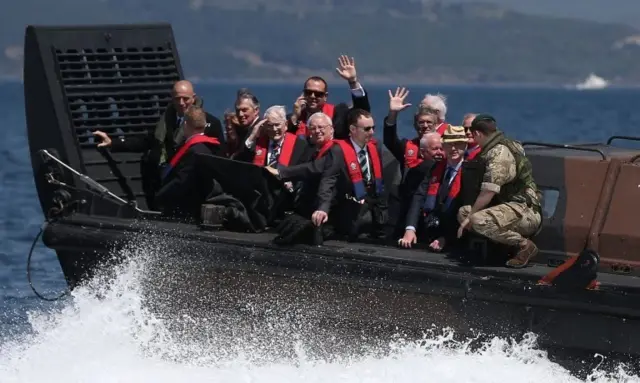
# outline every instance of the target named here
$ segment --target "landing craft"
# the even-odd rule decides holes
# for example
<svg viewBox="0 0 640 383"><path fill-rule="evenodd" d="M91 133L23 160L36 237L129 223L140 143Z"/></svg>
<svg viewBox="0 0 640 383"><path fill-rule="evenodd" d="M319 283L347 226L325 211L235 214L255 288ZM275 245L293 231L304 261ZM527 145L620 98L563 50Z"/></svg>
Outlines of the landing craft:
<svg viewBox="0 0 640 383"><path fill-rule="evenodd" d="M569 146L540 143L524 143L544 198L544 224L535 240L541 252L527 269L512 270L499 266L470 266L422 249L404 250L365 240L356 244L331 240L320 246L277 247L269 229L254 233L228 231L219 225L191 225L174 222L147 210L140 174L140 155L97 150L91 132L98 128L114 136L140 136L152 129L170 100L171 84L184 77L170 24L149 25L108 25L64 27L28 26L25 39L24 88L28 136L35 183L43 213L49 221L42 235L45 245L55 250L70 289L75 287L108 265L114 250L140 239L161 249L160 259L148 270L149 304L156 310L181 315L213 316L232 311L242 319L280 310L283 315L305 317L308 321L364 331L388 328L416 334L434 327L452 326L461 335L485 334L519 337L532 330L542 347L640 355L640 226L636 223L640 213L640 167L636 164L640 151L618 148L614 142L630 137L613 137L605 143ZM587 247L599 256L598 290L564 290L538 284L540 279L570 257L578 254ZM267 214L269 191L275 182L262 168L234 163L245 173L218 174L233 195ZM386 185L392 185L399 173L398 165L388 153L384 154ZM245 174L241 182L236 174Z"/></svg>

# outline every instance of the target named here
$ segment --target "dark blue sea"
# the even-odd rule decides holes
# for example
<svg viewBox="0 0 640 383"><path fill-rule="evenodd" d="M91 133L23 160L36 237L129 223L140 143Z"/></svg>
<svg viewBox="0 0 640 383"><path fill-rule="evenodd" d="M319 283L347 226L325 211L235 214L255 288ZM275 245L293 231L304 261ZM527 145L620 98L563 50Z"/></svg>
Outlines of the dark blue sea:
<svg viewBox="0 0 640 383"><path fill-rule="evenodd" d="M471 353L459 348L428 348L406 345L393 357L365 356L351 363L302 361L296 364L265 365L255 366L241 360L221 367L214 364L194 366L186 361L166 361L159 356L139 351L140 327L131 323L150 322L140 311L133 315L129 310L138 303L134 293L118 294L100 300L81 290L55 303L39 300L30 289L26 276L26 263L31 241L38 232L43 220L34 185L27 141L22 84L0 84L0 382L129 382L200 381L223 382L338 382L572 382L577 380L529 344L512 344L507 340L497 339L486 351ZM640 90L620 89L592 90L455 87L410 87L409 102L416 106L426 92L446 94L448 102L447 122L460 124L463 114L470 112L487 112L495 116L501 129L516 139L561 143L606 141L610 135L640 135ZM65 290L66 286L55 254L40 244L36 247L32 264L34 285L45 295L54 296ZM225 110L232 108L237 85L196 85L196 92L203 97L207 111L220 117ZM296 85L248 85L260 100L263 110L274 104L286 105L289 110L302 88ZM388 86L371 86L367 88L378 127L388 110ZM640 381L637 377L629 377L622 371L609 371L612 375L596 370L591 375L592 381ZM343 85L330 85L330 102L349 101L348 88ZM412 112L406 110L401 116L401 133L410 137ZM164 348L176 348L179 340L165 340ZM143 316L132 322L131 315ZM124 277L113 283L123 283Z"/></svg>

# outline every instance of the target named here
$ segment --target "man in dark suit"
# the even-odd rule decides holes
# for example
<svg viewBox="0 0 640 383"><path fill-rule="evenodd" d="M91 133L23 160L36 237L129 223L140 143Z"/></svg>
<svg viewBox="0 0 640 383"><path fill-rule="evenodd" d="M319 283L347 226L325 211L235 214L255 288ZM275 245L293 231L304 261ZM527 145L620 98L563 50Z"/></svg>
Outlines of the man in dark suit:
<svg viewBox="0 0 640 383"><path fill-rule="evenodd" d="M201 172L201 168L197 166L199 160L197 154L219 155L223 152L218 139L205 135L206 114L202 109L196 106L190 106L184 116L185 121L183 125L185 137L185 142L172 158L167 167L163 168L162 185L156 196L156 200L163 208L163 212L168 215L189 220L197 220L200 215L200 208L212 188L212 179Z"/></svg>
<svg viewBox="0 0 640 383"><path fill-rule="evenodd" d="M287 131L286 110L284 106L277 105L269 108L265 111L264 119L255 124L250 134L244 142L243 153L238 154L237 159L252 163L259 166L284 167L297 165L305 158L308 148L307 141Z"/></svg>
<svg viewBox="0 0 640 383"><path fill-rule="evenodd" d="M348 127L344 124L346 112L349 108L346 104L342 103L335 105L327 102L329 94L327 82L322 77L316 76L312 76L305 81L302 93L294 103L294 110L288 117L288 131L304 138L308 138L310 133L307 126L309 117L317 112L321 112L329 116L333 121L333 125L336 132L336 138L344 138L348 137ZM354 58L343 55L338 58L338 67L336 71L349 85L353 107L365 110L370 112L371 109L367 93L358 80L355 62Z"/></svg>
<svg viewBox="0 0 640 383"><path fill-rule="evenodd" d="M462 164L464 160L468 141L464 127L449 125L445 131L442 140L447 158L436 163L414 193L406 218L406 228L404 236L397 241L400 246L408 248L419 241L426 243L433 251L442 251L447 244L451 244L456 238L459 225L457 221L457 212L460 206L459 194L461 189Z"/></svg>
<svg viewBox="0 0 640 383"><path fill-rule="evenodd" d="M383 177L382 146L373 139L374 131L374 120L370 113L361 109L351 109L347 120L350 134L348 139L340 140L334 140L334 146L330 149L331 163L323 173L318 192L318 208L312 215L312 222L317 226L329 221L331 214L331 223L336 233L346 237L350 240L356 240L360 234L368 231L372 238L380 238L385 236L384 226L387 220L387 208L384 193Z"/></svg>
<svg viewBox="0 0 640 383"><path fill-rule="evenodd" d="M180 146L184 143L185 137L183 130L183 123L186 110L193 105L201 108L203 104L202 99L196 96L192 84L188 81L182 80L175 83L172 90L172 100L156 125L153 131L149 131L147 135L140 137L121 137L113 139L104 132L98 130L92 133L103 141L97 147L109 147L112 152L137 152L144 153L141 165L141 172L144 191L147 197L147 204L151 209L155 209L154 196L160 185L160 168L169 162ZM220 120L210 114L205 113L206 117L205 135L216 138L220 143L223 148L225 140Z"/></svg>

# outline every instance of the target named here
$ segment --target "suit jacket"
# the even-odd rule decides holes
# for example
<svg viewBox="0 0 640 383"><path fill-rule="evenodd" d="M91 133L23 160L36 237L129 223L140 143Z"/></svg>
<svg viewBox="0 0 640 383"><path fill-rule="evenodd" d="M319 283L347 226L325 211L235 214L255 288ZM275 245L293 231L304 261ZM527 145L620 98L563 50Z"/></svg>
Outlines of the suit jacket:
<svg viewBox="0 0 640 383"><path fill-rule="evenodd" d="M162 186L156 195L156 202L160 204L165 214L180 218L189 218L198 220L200 216L200 209L207 196L211 191L213 186L213 180L204 172L205 166L199 166L200 158L197 154L219 155L222 149L217 145L212 145L204 143L199 143L190 147L174 168L170 170L166 176L162 181Z"/></svg>
<svg viewBox="0 0 640 383"><path fill-rule="evenodd" d="M353 195L353 184L350 179L342 150L339 146L335 144L325 156L327 156L325 168L318 189L318 209L329 213L330 218L337 232L352 237L359 233L360 222L366 209L370 211L374 230L378 230L387 223L387 206L385 192L379 195L373 190L369 190L364 205L346 197ZM379 156L382 160L382 146L378 143L377 148Z"/></svg>
<svg viewBox="0 0 640 383"><path fill-rule="evenodd" d="M424 187L423 181L429 174L434 163L434 160L426 160L417 166L407 170L403 175L401 182L399 186L397 195L390 195L389 200L389 216L391 223L396 227L394 236L403 235L406 227L407 219L410 213L416 191L421 187ZM422 206L419 201L416 205ZM423 196L417 198L425 198Z"/></svg>
<svg viewBox="0 0 640 383"><path fill-rule="evenodd" d="M458 225L457 218L457 212L460 206L460 197L454 199L448 210L443 210L443 205L444 199L439 193L433 213L437 214L440 221L439 229L427 234L427 236L434 239L440 236L444 236L447 242L450 243L456 238ZM423 206L425 202L432 172L435 166L432 166L416 190L412 197L410 206L406 216L406 222L405 227L412 226L419 230L423 219Z"/></svg>
<svg viewBox="0 0 640 383"><path fill-rule="evenodd" d="M154 129L149 131L147 135L140 137L125 137L113 140L111 148L112 152L147 152L148 161L159 164L162 154L162 149L166 150L166 161L168 162L175 153L180 144L174 141L174 136L179 127L177 113L173 104L169 104ZM207 112L206 117L208 125L205 129L205 135L217 138L224 150L225 138L220 120ZM196 97L195 105L202 107L203 103L201 98Z"/></svg>
<svg viewBox="0 0 640 383"><path fill-rule="evenodd" d="M308 155L309 145L306 140L301 138L297 138L293 150L289 166L293 166L301 163L308 159ZM240 161L248 162L252 162L255 156L256 150L256 144L255 142L251 149L246 147L246 140L241 141L242 148L233 158ZM266 166L267 156L265 156L265 163L262 165Z"/></svg>
<svg viewBox="0 0 640 383"><path fill-rule="evenodd" d="M309 218L317 208L317 196L321 178L324 171L330 166L332 158L328 153L322 157L317 159L312 159L315 152L315 146L308 150L309 154L305 161L297 165L288 167L283 167L279 169L279 177L284 181L292 181L298 184L300 189L294 204L294 211L301 216Z"/></svg>
<svg viewBox="0 0 640 383"><path fill-rule="evenodd" d="M403 175L408 171L405 167L405 154L406 146L408 139L404 138L400 139L397 133L397 126L396 124L389 126L387 124L387 117L385 117L383 124L383 140L384 144L387 148L393 155L399 163L401 171Z"/></svg>

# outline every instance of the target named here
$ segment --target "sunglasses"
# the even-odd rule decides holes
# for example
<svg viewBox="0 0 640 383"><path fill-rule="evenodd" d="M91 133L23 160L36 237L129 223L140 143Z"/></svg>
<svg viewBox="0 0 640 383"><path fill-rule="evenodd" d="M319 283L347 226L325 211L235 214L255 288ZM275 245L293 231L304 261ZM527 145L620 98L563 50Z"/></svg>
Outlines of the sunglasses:
<svg viewBox="0 0 640 383"><path fill-rule="evenodd" d="M374 126L369 126L361 128L366 132L368 132L374 129L376 127Z"/></svg>
<svg viewBox="0 0 640 383"><path fill-rule="evenodd" d="M306 89L304 89L304 95L308 97L312 96L312 95L318 98L324 97L326 94L326 92L321 91L317 91Z"/></svg>

